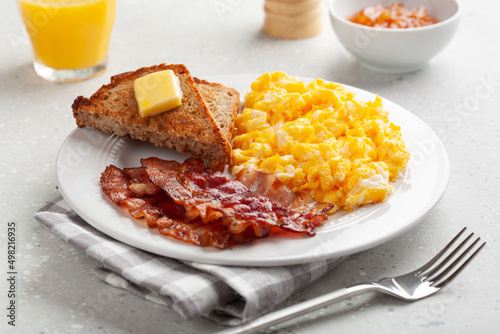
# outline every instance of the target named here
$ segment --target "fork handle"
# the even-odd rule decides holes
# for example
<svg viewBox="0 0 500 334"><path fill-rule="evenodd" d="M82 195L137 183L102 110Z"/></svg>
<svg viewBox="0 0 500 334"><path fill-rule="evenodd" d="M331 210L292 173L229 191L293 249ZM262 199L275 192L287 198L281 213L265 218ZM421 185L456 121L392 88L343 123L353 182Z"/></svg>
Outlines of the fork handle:
<svg viewBox="0 0 500 334"><path fill-rule="evenodd" d="M370 291L374 291L378 289L374 286L369 284L360 284L358 285L352 286L334 291L306 301L268 314L240 326L228 329L217 333L220 334L238 334L253 333L258 330L270 327L271 326L294 318L332 304L338 301Z"/></svg>

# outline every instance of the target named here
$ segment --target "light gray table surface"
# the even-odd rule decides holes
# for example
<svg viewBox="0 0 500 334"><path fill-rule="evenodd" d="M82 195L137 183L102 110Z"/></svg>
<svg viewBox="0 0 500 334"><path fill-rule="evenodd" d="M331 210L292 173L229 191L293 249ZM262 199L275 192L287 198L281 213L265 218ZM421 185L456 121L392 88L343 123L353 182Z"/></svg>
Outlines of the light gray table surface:
<svg viewBox="0 0 500 334"><path fill-rule="evenodd" d="M32 68L32 52L14 0L0 4L0 206L1 210L0 249L0 333L214 333L224 328L205 318L185 320L168 307L160 306L103 283L89 273L99 263L39 226L32 214L58 195L55 173L55 158L64 140L76 126L71 111L71 104L77 95L89 96L114 74L158 63L184 63L197 77L231 74L261 73L280 70L299 76L323 78L354 86L379 94L411 111L437 132L448 152L450 163L450 178L447 190L439 204L420 224L385 244L353 255L325 276L278 306L284 307L350 284L405 272L426 261L463 226L468 226L489 243L483 252L457 280L439 294L419 302L408 304L384 296L369 294L351 299L273 328L269 333L497 333L500 329L500 267L498 263L500 228L499 166L500 120L500 19L500 1L463 1L463 15L459 31L449 46L422 71L404 75L388 75L371 72L361 67L339 44L331 29L326 12L323 33L313 38L291 41L270 38L262 32L263 1L224 0L194 1L139 1L120 0L110 48L108 69L104 75L80 83L56 84L38 79ZM17 227L17 327L7 326L7 225L14 221Z"/></svg>

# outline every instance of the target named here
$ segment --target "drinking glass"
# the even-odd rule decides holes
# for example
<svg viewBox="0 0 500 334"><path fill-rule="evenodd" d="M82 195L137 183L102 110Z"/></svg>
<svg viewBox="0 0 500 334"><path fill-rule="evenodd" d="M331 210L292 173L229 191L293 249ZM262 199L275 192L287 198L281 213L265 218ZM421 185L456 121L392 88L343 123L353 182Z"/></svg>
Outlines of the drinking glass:
<svg viewBox="0 0 500 334"><path fill-rule="evenodd" d="M103 72L106 67L109 43L116 12L116 0L18 0L20 11L33 47L34 55L34 68L38 76L50 81L58 82L79 81L95 76Z"/></svg>

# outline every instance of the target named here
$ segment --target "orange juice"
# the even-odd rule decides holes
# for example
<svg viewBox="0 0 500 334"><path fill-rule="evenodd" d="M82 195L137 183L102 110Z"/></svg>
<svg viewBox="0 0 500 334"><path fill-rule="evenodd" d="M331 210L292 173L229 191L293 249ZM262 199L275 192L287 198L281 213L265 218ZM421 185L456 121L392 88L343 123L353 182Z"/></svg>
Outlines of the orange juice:
<svg viewBox="0 0 500 334"><path fill-rule="evenodd" d="M32 43L35 56L35 61L55 70L83 69L95 66L105 61L107 56L109 41L114 20L116 7L116 0L19 0L20 7L24 22Z"/></svg>

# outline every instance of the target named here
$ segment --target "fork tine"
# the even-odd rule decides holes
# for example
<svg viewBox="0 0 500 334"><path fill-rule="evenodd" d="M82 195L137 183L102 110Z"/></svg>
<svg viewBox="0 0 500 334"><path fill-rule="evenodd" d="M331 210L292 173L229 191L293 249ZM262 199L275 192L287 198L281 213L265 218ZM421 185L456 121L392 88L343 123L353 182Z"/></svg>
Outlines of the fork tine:
<svg viewBox="0 0 500 334"><path fill-rule="evenodd" d="M433 276L444 267L444 265L453 259L463 247L467 244L474 234L475 233L472 233L463 241L443 260L438 264L436 264L436 266L424 273L424 272L420 273L419 276L425 275L428 279L431 276Z"/></svg>
<svg viewBox="0 0 500 334"><path fill-rule="evenodd" d="M468 227L464 227L444 248L433 258L428 262L420 268L417 271L416 275L420 275L426 271L434 265L451 247L461 236L465 231Z"/></svg>
<svg viewBox="0 0 500 334"><path fill-rule="evenodd" d="M435 282L440 280L443 277L466 256L469 251L479 242L480 238L478 238L464 251L459 254L460 249L464 246L466 242L468 242L472 234L457 247L450 255L431 271L426 275L426 281L431 281ZM453 260L455 257L456 256L456 260Z"/></svg>
<svg viewBox="0 0 500 334"><path fill-rule="evenodd" d="M439 275L439 279L436 277L435 281L430 285L440 288L442 288L449 284L455 277L463 271L463 270L472 260L486 244L486 242L483 242L468 258L445 279L442 279L450 272L451 268L455 267L466 254L479 242L480 238L478 238L462 255L462 256L446 269L443 273Z"/></svg>

